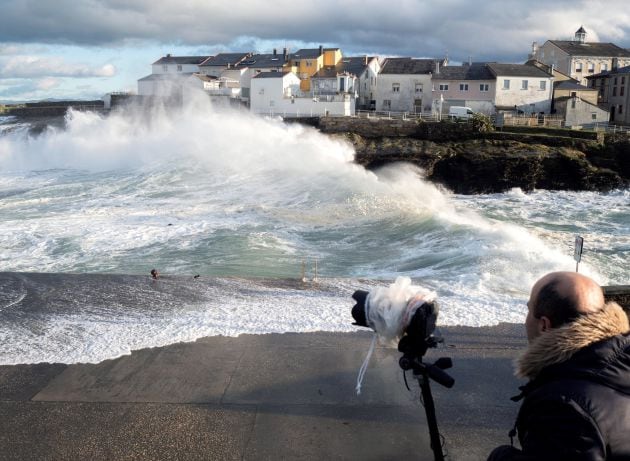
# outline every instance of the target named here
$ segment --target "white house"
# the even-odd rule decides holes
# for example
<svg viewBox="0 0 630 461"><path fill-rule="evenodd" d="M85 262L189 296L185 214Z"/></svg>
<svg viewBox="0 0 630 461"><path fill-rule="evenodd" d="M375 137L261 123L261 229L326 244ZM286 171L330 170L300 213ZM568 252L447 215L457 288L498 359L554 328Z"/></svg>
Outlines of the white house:
<svg viewBox="0 0 630 461"><path fill-rule="evenodd" d="M300 89L300 79L294 72L262 72L251 79L250 109L253 113L286 116L335 115L354 115L355 101L349 94L333 95L325 95L318 97L306 96Z"/></svg>
<svg viewBox="0 0 630 461"><path fill-rule="evenodd" d="M587 85L586 77L603 72L630 65L630 51L622 48L612 43L590 42L586 40L587 32L581 26L575 33L573 40L547 40L540 48L535 41L532 46L531 57L543 63L554 67L582 84Z"/></svg>
<svg viewBox="0 0 630 461"><path fill-rule="evenodd" d="M342 57L335 67L336 73L335 77L337 81L335 85L338 91L342 91L353 93L356 99L357 108L366 110L370 108L375 109L375 93L377 78L381 68L380 60L375 57L362 56L358 57ZM318 72L313 78L313 80L321 77L325 78L326 74L332 75L328 66ZM333 84L332 79L325 83L320 80L319 85L320 87Z"/></svg>
<svg viewBox="0 0 630 461"><path fill-rule="evenodd" d="M572 97L564 97L558 98L554 101L556 113L562 115L565 121L565 126L576 128L596 124L608 123L610 115L608 111L588 101L582 99L577 96Z"/></svg>
<svg viewBox="0 0 630 461"><path fill-rule="evenodd" d="M446 114L451 106L460 106L469 107L475 112L491 115L495 113L495 98L496 78L485 63L466 63L460 66L441 66L432 76L433 104L434 112Z"/></svg>
<svg viewBox="0 0 630 461"><path fill-rule="evenodd" d="M358 97L357 104L358 108L363 109L375 109L376 105L376 92L378 76L381 70L381 60L377 57L361 56L363 57L343 57L344 70L352 73L358 77L358 83L356 87Z"/></svg>
<svg viewBox="0 0 630 461"><path fill-rule="evenodd" d="M251 90L251 82L252 78L261 73L266 72L282 72L290 70L290 58L285 47L282 54L278 54L275 48L272 54L254 54L243 60L234 67L244 71L240 79L241 85L241 100L248 104L249 102Z"/></svg>
<svg viewBox="0 0 630 461"><path fill-rule="evenodd" d="M199 72L199 65L211 56L174 56L167 54L166 56L159 59L152 64L152 75L165 74L190 74Z"/></svg>
<svg viewBox="0 0 630 461"><path fill-rule="evenodd" d="M164 98L181 97L182 88L187 79L193 74L152 74L138 80L138 95L143 96L152 96Z"/></svg>
<svg viewBox="0 0 630 461"><path fill-rule="evenodd" d="M209 56L172 56L169 54L152 63L152 73L138 80L138 95L145 96L154 96L170 98L181 98L182 94L182 84L194 73L199 72L199 64L207 60Z"/></svg>
<svg viewBox="0 0 630 461"><path fill-rule="evenodd" d="M375 105L377 111L389 111L419 113L431 111L433 101L431 89L431 83L432 74L439 71L439 67L447 64L447 60L407 58L389 58L385 60L378 76L375 92Z"/></svg>
<svg viewBox="0 0 630 461"><path fill-rule="evenodd" d="M241 90L238 78L229 78L229 76L215 77L197 73L190 76L183 86L183 103L192 102L201 95L204 94L210 99L214 107L234 107L240 105L240 96Z"/></svg>
<svg viewBox="0 0 630 461"><path fill-rule="evenodd" d="M510 64L488 63L488 68L496 80L494 104L497 111L515 111L527 114L550 113L553 91L553 76L535 66L523 64Z"/></svg>

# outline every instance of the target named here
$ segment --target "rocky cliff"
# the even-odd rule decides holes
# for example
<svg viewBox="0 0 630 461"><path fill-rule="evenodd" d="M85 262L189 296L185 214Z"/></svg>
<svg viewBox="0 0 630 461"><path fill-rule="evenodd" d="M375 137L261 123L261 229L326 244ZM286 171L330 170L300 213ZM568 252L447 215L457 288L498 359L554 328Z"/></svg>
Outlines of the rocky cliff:
<svg viewBox="0 0 630 461"><path fill-rule="evenodd" d="M424 168L427 179L441 184L454 192L466 194L501 192L516 187L528 191L534 189L565 190L588 190L603 191L628 187L630 183L630 137L604 139L601 134L566 130L529 130L525 132L479 132L471 124L412 122L401 120L347 119L322 118L316 125L322 132L343 138L354 145L356 152L355 162L372 169L394 162L408 162Z"/></svg>

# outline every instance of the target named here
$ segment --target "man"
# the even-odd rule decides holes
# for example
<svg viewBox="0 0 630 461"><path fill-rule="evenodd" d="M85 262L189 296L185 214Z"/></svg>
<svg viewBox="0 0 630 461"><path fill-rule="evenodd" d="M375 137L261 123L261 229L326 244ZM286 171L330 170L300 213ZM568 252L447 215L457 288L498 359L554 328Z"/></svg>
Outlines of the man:
<svg viewBox="0 0 630 461"><path fill-rule="evenodd" d="M628 318L622 308L614 302L605 303L601 287L588 277L573 272L555 272L542 277L531 289L526 324L529 346L516 363L516 375L530 380L516 399L524 398L511 437L517 433L522 450L509 446L498 447L490 454L489 461L506 460L630 460L630 338Z"/></svg>

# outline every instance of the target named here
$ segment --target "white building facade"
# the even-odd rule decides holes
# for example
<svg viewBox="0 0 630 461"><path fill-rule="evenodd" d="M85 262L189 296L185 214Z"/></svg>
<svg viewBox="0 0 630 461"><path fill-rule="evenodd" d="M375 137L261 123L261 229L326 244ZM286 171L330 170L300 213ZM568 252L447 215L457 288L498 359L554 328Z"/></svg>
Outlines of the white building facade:
<svg viewBox="0 0 630 461"><path fill-rule="evenodd" d="M250 107L251 112L263 115L296 116L316 116L335 115L348 116L354 114L355 106L354 99L347 94L315 97L307 96L300 90L300 78L292 72L281 73L277 72L265 72L257 75L251 80Z"/></svg>
<svg viewBox="0 0 630 461"><path fill-rule="evenodd" d="M535 66L522 64L507 64L489 63L488 68L496 79L494 104L497 111L511 111L528 114L550 113L553 93L553 77L549 74Z"/></svg>
<svg viewBox="0 0 630 461"><path fill-rule="evenodd" d="M584 85L588 85L585 77L630 65L630 51L610 43L590 42L586 40L587 33L582 26L575 33L574 40L549 40L539 47L535 42L532 46L531 57L545 64L550 65Z"/></svg>
<svg viewBox="0 0 630 461"><path fill-rule="evenodd" d="M390 58L385 60L376 82L375 89L375 107L376 111L419 113L431 112L433 103L432 86L432 75L441 66L446 64L446 60L403 58Z"/></svg>
<svg viewBox="0 0 630 461"><path fill-rule="evenodd" d="M432 76L433 106L434 114L448 114L449 107L456 106L470 107L474 112L489 115L495 114L495 101L496 79L485 63L467 63L460 66L443 66Z"/></svg>

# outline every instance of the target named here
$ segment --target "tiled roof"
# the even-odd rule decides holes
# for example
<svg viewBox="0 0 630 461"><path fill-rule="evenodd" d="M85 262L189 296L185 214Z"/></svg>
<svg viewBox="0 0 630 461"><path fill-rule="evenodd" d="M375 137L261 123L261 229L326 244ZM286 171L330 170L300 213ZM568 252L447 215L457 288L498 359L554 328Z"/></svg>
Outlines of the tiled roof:
<svg viewBox="0 0 630 461"><path fill-rule="evenodd" d="M405 57L407 58L390 58L386 59L380 73L383 74L427 74L435 72L436 62L440 61L433 59L420 59Z"/></svg>
<svg viewBox="0 0 630 461"><path fill-rule="evenodd" d="M561 49L571 56L604 57L630 57L630 51L626 50L611 43L607 43L587 42L583 43L575 41L562 41L550 40L549 42Z"/></svg>
<svg viewBox="0 0 630 461"><path fill-rule="evenodd" d="M209 66L217 66L222 67L230 65L230 66L234 66L239 63L243 60L251 55L251 53L220 53L213 57L210 57L199 65L204 67Z"/></svg>
<svg viewBox="0 0 630 461"><path fill-rule="evenodd" d="M342 58L341 63L343 71L348 72L357 76L357 77L361 75L366 70L368 66L366 63L366 56L361 56L359 57L346 57ZM371 57L367 56L367 62L370 63L376 57Z"/></svg>
<svg viewBox="0 0 630 461"><path fill-rule="evenodd" d="M140 79L137 81L148 81L169 80L173 80L173 81L185 78L195 74L191 73L183 73L175 73L155 74L151 74Z"/></svg>
<svg viewBox="0 0 630 461"><path fill-rule="evenodd" d="M490 71L496 76L530 77L537 78L550 78L552 76L536 66L523 64L510 64L488 63L487 65Z"/></svg>
<svg viewBox="0 0 630 461"><path fill-rule="evenodd" d="M153 63L154 65L177 64L199 64L212 56L172 56L168 55L161 58Z"/></svg>
<svg viewBox="0 0 630 461"><path fill-rule="evenodd" d="M342 74L350 74L358 77L367 69L366 56L360 57L345 57L335 66L326 66L319 70L312 78L333 78ZM375 58L372 57L367 57L368 62Z"/></svg>
<svg viewBox="0 0 630 461"><path fill-rule="evenodd" d="M486 63L477 63L467 64L467 63L460 66L441 66L438 73L433 73L433 80L494 80L495 77L489 69Z"/></svg>
<svg viewBox="0 0 630 461"><path fill-rule="evenodd" d="M597 91L597 89L587 87L578 83L577 81L573 80L564 80L566 81L559 82L555 85L555 89L569 90L592 91Z"/></svg>
<svg viewBox="0 0 630 461"><path fill-rule="evenodd" d="M236 67L262 68L281 67L289 60L285 61L283 54L255 54L248 57L239 63Z"/></svg>
<svg viewBox="0 0 630 461"><path fill-rule="evenodd" d="M253 77L254 78L260 79L267 78L283 78L291 72L277 72L271 71L269 72L262 72Z"/></svg>
<svg viewBox="0 0 630 461"><path fill-rule="evenodd" d="M291 55L292 59L309 59L318 58L323 53L321 53L319 48L315 48L317 49L301 49Z"/></svg>

